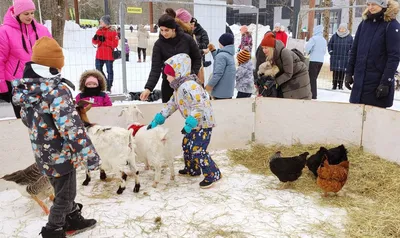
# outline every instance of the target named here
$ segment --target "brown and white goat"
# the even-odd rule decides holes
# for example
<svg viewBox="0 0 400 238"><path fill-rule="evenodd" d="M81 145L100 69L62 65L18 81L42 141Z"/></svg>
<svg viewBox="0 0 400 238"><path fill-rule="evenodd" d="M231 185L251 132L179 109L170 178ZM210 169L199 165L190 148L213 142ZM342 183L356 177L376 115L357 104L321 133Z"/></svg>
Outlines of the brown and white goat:
<svg viewBox="0 0 400 238"><path fill-rule="evenodd" d="M139 172L136 166L136 158L134 138L132 134L132 130L128 130L123 128L118 127L102 126L90 123L87 114L91 107L91 103L87 101L80 101L77 106L77 110L86 128L86 131L101 159L100 172L100 179L105 180L107 176L105 171L118 173L121 172L121 182L116 194L122 194L126 187L127 174L123 168L128 166L135 179L135 185L133 192L137 193L140 189ZM82 185L88 185L91 179L90 172L86 171L86 178Z"/></svg>

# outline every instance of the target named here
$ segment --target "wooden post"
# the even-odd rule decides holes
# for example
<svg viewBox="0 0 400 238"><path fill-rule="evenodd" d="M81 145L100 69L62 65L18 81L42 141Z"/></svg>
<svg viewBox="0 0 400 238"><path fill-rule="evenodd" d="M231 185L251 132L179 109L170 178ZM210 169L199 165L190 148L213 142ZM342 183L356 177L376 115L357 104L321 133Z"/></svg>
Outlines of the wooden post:
<svg viewBox="0 0 400 238"><path fill-rule="evenodd" d="M315 10L310 10L308 16L308 28L307 26L308 34L308 39L312 37L314 25L315 14ZM315 0L310 0L309 3L309 7L310 9L314 9L315 7Z"/></svg>
<svg viewBox="0 0 400 238"><path fill-rule="evenodd" d="M78 25L80 25L79 9L78 0L74 0L75 17L76 22Z"/></svg>
<svg viewBox="0 0 400 238"><path fill-rule="evenodd" d="M153 2L149 2L149 18L150 32L154 32L153 19Z"/></svg>

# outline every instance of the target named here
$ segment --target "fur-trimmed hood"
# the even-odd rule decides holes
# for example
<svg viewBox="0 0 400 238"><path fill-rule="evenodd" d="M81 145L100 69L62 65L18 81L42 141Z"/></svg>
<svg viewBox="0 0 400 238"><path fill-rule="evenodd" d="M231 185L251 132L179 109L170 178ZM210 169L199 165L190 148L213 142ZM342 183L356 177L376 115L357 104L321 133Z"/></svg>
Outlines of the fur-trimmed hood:
<svg viewBox="0 0 400 238"><path fill-rule="evenodd" d="M85 88L85 83L87 78L91 76L92 76L98 79L99 84L101 91L106 91L107 84L105 79L103 75L100 71L96 70L86 70L81 76L79 86L79 90L82 92L84 92Z"/></svg>
<svg viewBox="0 0 400 238"><path fill-rule="evenodd" d="M384 13L384 21L389 22L396 19L397 14L398 14L400 9L399 4L397 1L392 0L388 0L388 7L387 7L385 12ZM368 9L366 9L363 13L362 17L364 21L365 19L366 21L368 14Z"/></svg>
<svg viewBox="0 0 400 238"><path fill-rule="evenodd" d="M189 34L192 35L193 33L193 31L190 23L186 23L179 19L180 18L175 18L175 22L181 27L184 32Z"/></svg>

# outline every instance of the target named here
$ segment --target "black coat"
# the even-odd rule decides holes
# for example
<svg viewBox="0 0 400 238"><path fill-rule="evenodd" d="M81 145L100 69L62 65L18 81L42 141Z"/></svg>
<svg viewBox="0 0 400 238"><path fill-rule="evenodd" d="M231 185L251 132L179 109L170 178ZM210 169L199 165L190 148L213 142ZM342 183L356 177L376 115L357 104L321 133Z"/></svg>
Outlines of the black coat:
<svg viewBox="0 0 400 238"><path fill-rule="evenodd" d="M207 49L209 42L209 38L207 33L204 29L200 24L197 24L196 27L193 32L196 38L196 39L199 49Z"/></svg>
<svg viewBox="0 0 400 238"><path fill-rule="evenodd" d="M159 80L161 72L163 80L162 90L162 94L163 102L167 101L172 96L173 90L169 85L169 83L166 78L166 75L163 73L164 63L166 60L175 55L181 53L185 53L189 55L192 61L192 73L197 75L201 66L201 56L199 52L199 49L195 41L189 34L185 34L179 26L177 29L176 38L165 39L160 33L159 38L155 43L153 49L151 71L149 77L144 88L153 91Z"/></svg>
<svg viewBox="0 0 400 238"><path fill-rule="evenodd" d="M350 103L357 103L386 108L393 106L394 94L394 76L398 66L400 58L400 25L396 19L396 15L399 9L399 4L392 0L388 0L388 7L384 13L368 16L368 9L363 15L364 19L357 30L351 51L347 73L354 76L354 82L350 98ZM377 99L376 95L376 90L380 84L389 86L389 96Z"/></svg>
<svg viewBox="0 0 400 238"><path fill-rule="evenodd" d="M331 38L328 44L328 49L330 56L330 70L333 71L339 71L344 72L346 69L348 63L349 57L350 52L353 41L353 37L350 34L344 37L340 37L336 32Z"/></svg>

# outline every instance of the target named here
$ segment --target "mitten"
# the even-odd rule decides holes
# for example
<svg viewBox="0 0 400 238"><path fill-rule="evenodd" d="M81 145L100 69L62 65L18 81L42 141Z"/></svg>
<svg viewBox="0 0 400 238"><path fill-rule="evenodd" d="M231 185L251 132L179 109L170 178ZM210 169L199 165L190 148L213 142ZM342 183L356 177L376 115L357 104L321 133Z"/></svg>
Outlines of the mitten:
<svg viewBox="0 0 400 238"><path fill-rule="evenodd" d="M348 74L346 74L345 79L345 87L349 89L350 90L352 90L352 87L351 86L354 82L353 76L352 76Z"/></svg>
<svg viewBox="0 0 400 238"><path fill-rule="evenodd" d="M388 96L389 92L389 86L387 85L380 84L376 90L376 98L383 98Z"/></svg>
<svg viewBox="0 0 400 238"><path fill-rule="evenodd" d="M211 52L216 50L216 49L214 45L210 43L208 46L208 48Z"/></svg>
<svg viewBox="0 0 400 238"><path fill-rule="evenodd" d="M93 38L93 40L98 40L98 35L96 33Z"/></svg>
<svg viewBox="0 0 400 238"><path fill-rule="evenodd" d="M153 121L149 124L147 128L148 130L156 127L156 126L164 124L165 120L165 118L161 113L157 113L154 118Z"/></svg>
<svg viewBox="0 0 400 238"><path fill-rule="evenodd" d="M198 123L197 119L192 116L188 116L185 121L185 125L182 130L182 134L187 134L191 132L196 126L197 128Z"/></svg>
<svg viewBox="0 0 400 238"><path fill-rule="evenodd" d="M105 41L105 37L103 35L99 35L101 36L98 36L99 41L104 42Z"/></svg>

